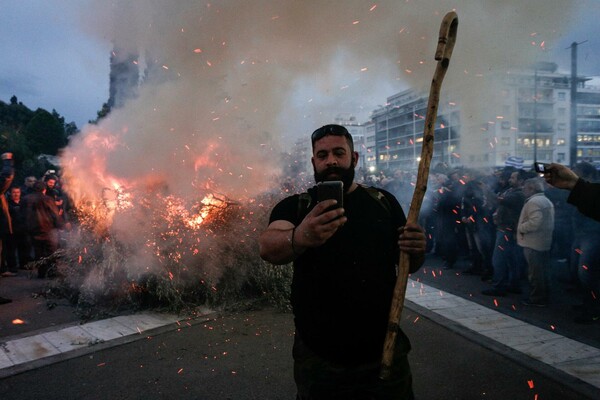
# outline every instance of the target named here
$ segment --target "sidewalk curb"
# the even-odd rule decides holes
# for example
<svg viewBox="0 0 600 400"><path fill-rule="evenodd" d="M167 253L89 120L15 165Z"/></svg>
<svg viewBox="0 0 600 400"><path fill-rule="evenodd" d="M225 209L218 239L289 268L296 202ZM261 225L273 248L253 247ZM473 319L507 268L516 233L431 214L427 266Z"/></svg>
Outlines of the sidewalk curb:
<svg viewBox="0 0 600 400"><path fill-rule="evenodd" d="M567 386L576 392L590 399L594 399L598 398L599 392L598 388L576 377L512 348L493 339L485 336L451 319L447 318L435 311L419 305L407 299L405 305L410 310L417 313L439 325L485 348L501 355L511 360L524 367L532 369L538 372L548 378L560 384Z"/></svg>
<svg viewBox="0 0 600 400"><path fill-rule="evenodd" d="M62 329L45 329L17 338L6 338L0 342L0 379L99 351L133 342L141 339L155 336L167 332L206 322L219 316L219 312L206 309L197 315L183 316L147 312L115 317L91 322L84 324L75 323L62 325Z"/></svg>

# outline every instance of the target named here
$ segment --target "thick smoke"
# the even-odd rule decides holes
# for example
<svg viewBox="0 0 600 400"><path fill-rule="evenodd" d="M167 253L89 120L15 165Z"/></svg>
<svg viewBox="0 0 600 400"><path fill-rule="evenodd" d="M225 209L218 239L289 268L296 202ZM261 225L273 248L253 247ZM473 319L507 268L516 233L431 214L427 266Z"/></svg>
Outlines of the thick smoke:
<svg viewBox="0 0 600 400"><path fill-rule="evenodd" d="M545 58L547 51L571 24L569 8L553 6L547 1L441 1L437 0L364 2L360 1L220 1L214 3L154 0L141 2L96 2L86 21L89 29L113 42L123 56L143 54L139 61L153 68L153 75L140 89L140 96L112 114L97 127L87 127L81 136L99 133L115 140L112 147L90 149L85 139L75 140L64 156L68 159L78 158L84 165L74 167L93 188L97 182L84 170L90 157L101 157L108 175L132 180L163 179L174 192L187 192L200 181L240 198L269 187L282 138L291 139L305 134L321 124L330 122L336 111L369 111L399 89L411 87L427 90L435 64L434 55L440 21L447 11L454 10L459 14L459 35L444 91L460 101L466 118L479 124L497 116L494 107L481 108L494 100L486 77L491 73Z"/></svg>
<svg viewBox="0 0 600 400"><path fill-rule="evenodd" d="M87 125L62 154L69 191L77 199L98 200L103 187L133 186L187 198L201 198L205 192L216 192L241 202L274 186L282 145L330 121L338 112L349 112L364 117L388 96L408 87L427 90L435 67L434 56L440 22L447 11L455 10L459 17L458 39L443 90L464 109L464 127L476 126L496 116L493 104L496 91L486 78L492 73L546 58L555 41L565 35L572 23L568 5L581 5L578 1L554 3L544 0L522 2L494 0L395 0L368 2L361 0L331 1L291 0L217 1L213 2L150 0L131 2L94 1L83 19L87 31L115 43L116 58L139 54L138 63L149 70L137 96L96 125ZM127 229L134 229L135 224L125 224Z"/></svg>

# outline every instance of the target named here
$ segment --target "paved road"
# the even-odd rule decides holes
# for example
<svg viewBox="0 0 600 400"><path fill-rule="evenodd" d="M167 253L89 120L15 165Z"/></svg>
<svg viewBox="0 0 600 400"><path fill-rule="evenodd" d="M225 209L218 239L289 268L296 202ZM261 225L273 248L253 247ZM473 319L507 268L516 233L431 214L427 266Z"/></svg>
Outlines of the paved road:
<svg viewBox="0 0 600 400"><path fill-rule="evenodd" d="M293 335L293 323L290 315L267 310L223 316L210 321L187 324L158 334L144 333L139 340L58 362L0 380L0 396L3 400L14 399L228 399L293 399L295 391L292 377L291 350ZM506 357L474 340L460 335L411 310L405 310L402 324L413 343L412 361L417 399L491 399L580 400L586 398L566 385ZM358 314L355 323L361 323Z"/></svg>
<svg viewBox="0 0 600 400"><path fill-rule="evenodd" d="M93 345L72 354L60 355L29 363L26 371L0 379L0 399L7 399L252 399L293 399L295 392L292 375L291 351L293 324L291 315L266 310L241 313L186 320L149 331L142 331L127 339ZM414 345L411 355L417 399L523 399L544 400L599 399L600 392L597 388L450 321L433 310L408 302L403 315L402 326ZM15 301L11 304L0 306L0 336L4 342L42 331L50 332L79 321L65 303L50 307L35 294L40 282L18 278L7 278L0 281L0 295L7 292L5 286L15 279L10 292ZM461 276L460 270L440 274L435 259L428 261L429 270L424 270L412 278L446 288L474 301L547 328L546 318L558 322L554 328L564 334L579 336L580 341L595 344L598 326L578 330L565 315L559 319L562 309L559 304L544 311L522 310L511 305L515 299L500 299L500 307L491 299L478 296L478 288L484 285L475 277ZM596 373L600 361L594 358L595 366L591 373ZM24 320L25 324L12 324L15 318ZM355 323L360 324L362 319L357 314Z"/></svg>

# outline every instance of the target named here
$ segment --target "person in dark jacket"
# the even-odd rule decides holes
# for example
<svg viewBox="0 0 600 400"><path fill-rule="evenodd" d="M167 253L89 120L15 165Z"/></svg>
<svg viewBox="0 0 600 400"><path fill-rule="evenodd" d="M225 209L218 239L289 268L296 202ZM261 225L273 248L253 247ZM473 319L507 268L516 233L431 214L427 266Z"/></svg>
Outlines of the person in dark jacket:
<svg viewBox="0 0 600 400"><path fill-rule="evenodd" d="M30 194L26 199L26 213L27 229L31 239L34 252L34 256L36 260L50 256L58 249L58 230L64 225L58 209L53 198L45 194L46 186L45 182L39 181L34 186L34 193ZM55 273L53 266L46 263L38 268L38 278L52 277Z"/></svg>
<svg viewBox="0 0 600 400"><path fill-rule="evenodd" d="M30 252L31 248L29 242L24 204L20 187L13 186L10 190L10 195L8 199L9 212L11 217L13 232L8 236L5 247L6 257L6 266L9 273L16 274L19 268L24 269L25 265L30 261Z"/></svg>
<svg viewBox="0 0 600 400"><path fill-rule="evenodd" d="M459 172L456 170L450 172L449 177L445 185L438 190L437 219L437 252L444 261L443 269L453 269L459 257L459 249L461 246L461 238L465 237L463 225L460 222L461 201L463 190L463 186L459 181Z"/></svg>
<svg viewBox="0 0 600 400"><path fill-rule="evenodd" d="M522 190L525 174L523 170L517 170L511 174L509 181L510 187L497 196L498 206L494 216L494 221L496 225L496 239L492 257L493 273L493 288L483 290L482 295L505 297L506 292L521 293L520 280L525 262L522 251L517 245L516 233L519 217L525 201L525 196Z"/></svg>
<svg viewBox="0 0 600 400"><path fill-rule="evenodd" d="M1 158L2 160L2 169L0 172L0 209L1 207L0 216L0 253L2 253L2 245L3 239L12 233L12 225L8 206L8 202L5 193L11 185L14 178L14 172L12 154L13 153L7 152L2 154ZM0 297L0 304L10 303L12 300L6 298Z"/></svg>

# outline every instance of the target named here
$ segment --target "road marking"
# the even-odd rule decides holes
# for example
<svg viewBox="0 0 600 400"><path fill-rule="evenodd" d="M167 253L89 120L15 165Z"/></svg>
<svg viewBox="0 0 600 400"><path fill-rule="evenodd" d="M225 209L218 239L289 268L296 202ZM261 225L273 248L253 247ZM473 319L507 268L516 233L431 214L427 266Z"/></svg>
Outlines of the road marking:
<svg viewBox="0 0 600 400"><path fill-rule="evenodd" d="M407 286L406 299L462 326L520 352L530 357L577 378L595 387L600 388L600 349L586 345L553 332L537 327L494 310L477 304L458 296L410 279Z"/></svg>
<svg viewBox="0 0 600 400"><path fill-rule="evenodd" d="M96 321L80 325L69 326L58 330L36 334L26 337L0 342L0 378L48 364L77 350L79 355L89 352L96 351L95 345L109 342L115 345L120 343L119 339L124 340L135 340L138 335L140 339L145 337L145 333L154 329L170 325L177 327L179 322L190 318L171 314L153 313L140 313L135 315L122 316ZM207 309L198 311L194 319L213 313Z"/></svg>

